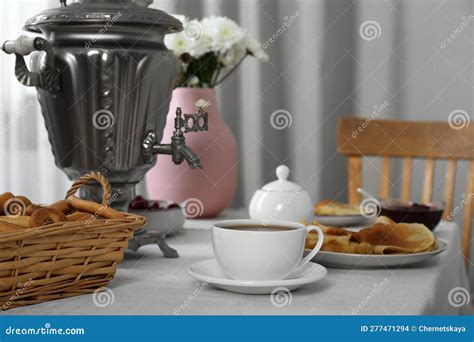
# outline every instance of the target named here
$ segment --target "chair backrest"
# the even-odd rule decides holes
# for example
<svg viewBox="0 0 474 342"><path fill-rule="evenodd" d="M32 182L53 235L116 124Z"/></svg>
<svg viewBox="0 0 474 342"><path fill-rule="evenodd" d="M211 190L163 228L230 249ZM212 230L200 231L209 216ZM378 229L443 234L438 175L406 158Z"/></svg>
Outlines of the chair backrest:
<svg viewBox="0 0 474 342"><path fill-rule="evenodd" d="M463 254L467 261L469 256L474 202L474 124L457 127L446 122L422 122L391 120L374 120L370 118L362 118L346 117L339 120L337 139L337 148L340 153L348 156L348 197L350 203L355 204L360 203L360 196L356 189L362 186L362 156L376 156L382 158L382 165L379 197L384 198L389 197L390 181L390 157L403 158L403 169L401 195L403 201L409 201L412 181L412 163L414 158L426 160L423 185L422 202L430 202L432 198L435 164L436 159L448 160L444 188L444 199L445 205L444 220L452 219L453 202L457 165L460 160L469 160L467 185L464 200L464 218L462 242Z"/></svg>

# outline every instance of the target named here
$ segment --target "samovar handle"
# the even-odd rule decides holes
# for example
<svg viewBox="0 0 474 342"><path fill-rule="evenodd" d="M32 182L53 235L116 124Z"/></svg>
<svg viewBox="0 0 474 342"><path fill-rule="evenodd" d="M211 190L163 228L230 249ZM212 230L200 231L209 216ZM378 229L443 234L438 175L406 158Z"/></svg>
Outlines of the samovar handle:
<svg viewBox="0 0 474 342"><path fill-rule="evenodd" d="M20 83L27 86L36 86L55 94L60 91L60 87L59 70L55 67L54 54L50 44L46 39L39 37L34 38L22 35L17 39L4 42L2 50L8 54L15 54L16 58L15 70L15 74ZM24 57L35 51L46 51L46 63L39 72L32 72L28 70Z"/></svg>

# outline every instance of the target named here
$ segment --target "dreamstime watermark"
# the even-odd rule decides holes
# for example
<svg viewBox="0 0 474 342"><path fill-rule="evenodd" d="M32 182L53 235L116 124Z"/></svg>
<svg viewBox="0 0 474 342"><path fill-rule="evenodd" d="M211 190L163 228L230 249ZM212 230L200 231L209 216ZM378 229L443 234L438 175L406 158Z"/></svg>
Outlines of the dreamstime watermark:
<svg viewBox="0 0 474 342"><path fill-rule="evenodd" d="M271 44L275 43L279 38L297 19L300 15L299 11L295 11L291 16L287 16L283 17L284 21L280 27L264 42L262 43L262 47L264 50L268 48Z"/></svg>
<svg viewBox="0 0 474 342"><path fill-rule="evenodd" d="M378 295L389 282L389 278L385 278L382 282L378 283L377 282L373 284L373 287L369 294L365 297L363 299L359 304L359 305L352 309L352 315L356 315L360 313L364 308L366 306Z"/></svg>
<svg viewBox="0 0 474 342"><path fill-rule="evenodd" d="M263 220L263 224L264 226L268 226L272 220L277 219L278 219L279 214L286 208L290 205L294 198L298 195L299 191L295 189L288 197L287 196L283 202L277 204L274 208L271 213L267 218Z"/></svg>
<svg viewBox="0 0 474 342"><path fill-rule="evenodd" d="M372 114L363 121L356 129L352 131L352 137L355 138L367 128L373 120L374 120L390 105L389 101L385 100L382 104L373 106L373 110Z"/></svg>
<svg viewBox="0 0 474 342"><path fill-rule="evenodd" d="M381 205L380 201L375 198L367 198L363 200L362 200L360 204L359 205L359 211L362 216L366 218L371 219L378 217L381 211Z"/></svg>
<svg viewBox="0 0 474 342"><path fill-rule="evenodd" d="M107 32L122 16L123 15L121 11L118 11L114 16L110 18L98 32L97 34L100 36ZM87 41L84 45L84 47L88 49L92 47L92 45L96 43L97 39L98 38L94 38Z"/></svg>
<svg viewBox="0 0 474 342"><path fill-rule="evenodd" d="M466 110L460 109L456 109L449 113L448 118L448 123L451 128L456 130L460 130L468 127L470 123L470 117Z"/></svg>
<svg viewBox="0 0 474 342"><path fill-rule="evenodd" d="M27 111L34 105L34 101L31 101L26 104L25 104L21 110L20 110L18 115L16 115L7 122L4 127L0 128L0 136L4 135L10 130L13 125L15 121L18 121L22 119Z"/></svg>
<svg viewBox="0 0 474 342"><path fill-rule="evenodd" d="M15 197L9 199L5 202L3 210L5 214L5 216L14 217L18 217L24 215L26 212L26 205L24 201L19 198Z"/></svg>
<svg viewBox="0 0 474 342"><path fill-rule="evenodd" d="M278 109L273 112L270 117L270 123L273 128L277 130L283 130L287 128L291 127L293 121L291 113L289 111L282 109Z"/></svg>
<svg viewBox="0 0 474 342"><path fill-rule="evenodd" d="M29 278L27 282L23 283L18 283L17 285L17 289L13 295L8 299L2 307L2 310L6 310L10 308L14 302L15 301L31 286L32 282L32 278Z"/></svg>
<svg viewBox="0 0 474 342"><path fill-rule="evenodd" d="M275 307L280 308L291 305L292 301L292 294L291 292L288 288L284 287L278 287L273 290L272 291L270 295L270 300L271 304Z"/></svg>
<svg viewBox="0 0 474 342"><path fill-rule="evenodd" d="M84 328L55 328L48 322L43 326L35 328L33 327L19 327L9 326L3 330L6 335L19 336L28 336L32 335L32 336L36 335L40 336L65 335L85 335L86 332Z"/></svg>
<svg viewBox="0 0 474 342"><path fill-rule="evenodd" d="M470 294L468 290L466 288L462 287L455 287L450 290L448 294L448 301L450 305L456 308L457 308L468 305L470 302Z"/></svg>
<svg viewBox="0 0 474 342"><path fill-rule="evenodd" d="M198 40L203 34L203 28L201 24L198 20L192 20L188 22L184 28L183 35L189 39L192 40Z"/></svg>
<svg viewBox="0 0 474 342"><path fill-rule="evenodd" d="M371 41L380 38L382 31L380 24L377 21L373 20L367 20L362 23L359 28L359 34L362 39L367 41Z"/></svg>
<svg viewBox="0 0 474 342"><path fill-rule="evenodd" d="M453 209L442 221L442 222L446 223L454 218L466 205L470 201L474 198L474 193L469 193L467 196L464 192L461 196L461 201Z"/></svg>
<svg viewBox="0 0 474 342"><path fill-rule="evenodd" d="M90 215L94 215L93 216L85 221L85 225L88 226L93 223L98 219L99 219L103 218L102 214L111 204L119 199L122 194L122 190L121 189L117 189L117 191L112 194L110 198L107 202L106 205L101 205L99 209L93 214Z"/></svg>
<svg viewBox="0 0 474 342"><path fill-rule="evenodd" d="M449 36L440 43L440 47L441 49L445 49L448 45L456 39L458 35L459 35L468 27L470 23L474 21L474 15L469 15L468 17L464 16L461 19L461 24L452 31Z"/></svg>
<svg viewBox="0 0 474 342"><path fill-rule="evenodd" d="M112 127L115 123L115 119L114 115L110 110L104 109L100 109L93 114L92 121L94 127L99 130L105 130Z"/></svg>
<svg viewBox="0 0 474 342"><path fill-rule="evenodd" d="M175 309L174 313L175 315L179 315L192 303L196 300L196 299L201 293L209 284L208 283L204 281L199 286L195 288L192 294L188 296L185 300L179 307Z"/></svg>
<svg viewBox="0 0 474 342"><path fill-rule="evenodd" d="M110 289L106 287L100 287L94 291L92 298L93 302L96 307L102 308L113 305L115 299L114 292Z"/></svg>
<svg viewBox="0 0 474 342"><path fill-rule="evenodd" d="M196 198L189 198L182 203L182 210L185 217L191 219L196 218L202 215L204 211L204 205L203 203L200 199Z"/></svg>

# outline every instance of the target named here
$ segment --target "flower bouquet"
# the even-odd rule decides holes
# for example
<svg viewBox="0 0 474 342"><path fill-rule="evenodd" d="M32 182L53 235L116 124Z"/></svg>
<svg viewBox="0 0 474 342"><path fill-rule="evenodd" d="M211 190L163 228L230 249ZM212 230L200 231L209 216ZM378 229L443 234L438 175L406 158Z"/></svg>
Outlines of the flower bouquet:
<svg viewBox="0 0 474 342"><path fill-rule="evenodd" d="M188 18L182 15L175 15L183 24L183 32L167 35L165 39L166 46L176 54L181 62L181 71L176 86L185 87L212 88L229 76L242 62L248 56L252 56L262 61L268 61L268 56L258 41L249 37L246 31L229 18L218 16L205 17L201 20Z"/></svg>
<svg viewBox="0 0 474 342"><path fill-rule="evenodd" d="M183 16L176 16L183 24L184 30L179 33L166 35L165 42L168 48L174 51L181 63L181 70L176 80L163 137L164 142L172 138L174 127L174 109L180 106L185 113L195 112L197 107L205 108L208 118L209 126L207 134L193 135L186 138L187 145L198 154L204 167L201 171L191 170L185 165L176 166L159 157L156 164L147 174L147 188L151 197L167 199L183 204L186 208L187 218L214 217L230 205L237 189L237 177L238 151L237 144L231 130L226 124L219 113L214 87L231 75L248 55L264 61L269 59L259 42L248 37L245 30L228 18L212 16L199 20L195 19L191 20ZM225 110L231 111L232 107Z"/></svg>

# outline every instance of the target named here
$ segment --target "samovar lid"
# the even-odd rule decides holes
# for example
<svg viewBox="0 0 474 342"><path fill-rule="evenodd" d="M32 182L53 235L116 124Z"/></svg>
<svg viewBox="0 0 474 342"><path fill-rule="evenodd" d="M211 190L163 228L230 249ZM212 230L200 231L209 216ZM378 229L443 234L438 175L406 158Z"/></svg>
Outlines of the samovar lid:
<svg viewBox="0 0 474 342"><path fill-rule="evenodd" d="M38 32L43 24L53 24L68 25L66 24L109 23L135 24L159 27L166 33L178 32L182 30L182 25L180 21L163 11L147 7L154 0L75 0L72 4L67 4L67 0L59 0L61 6L56 8L46 10L31 18L25 24L24 29L30 31Z"/></svg>

